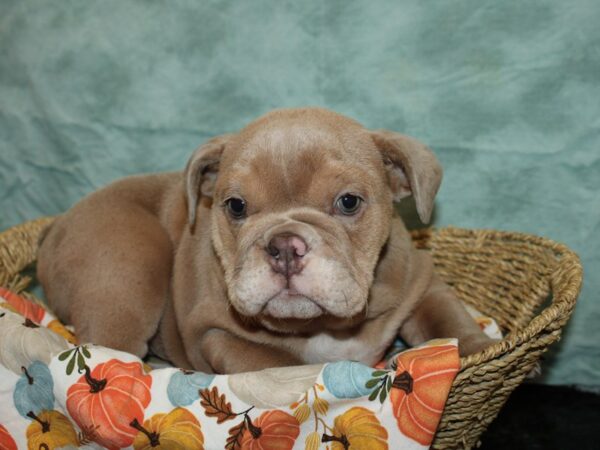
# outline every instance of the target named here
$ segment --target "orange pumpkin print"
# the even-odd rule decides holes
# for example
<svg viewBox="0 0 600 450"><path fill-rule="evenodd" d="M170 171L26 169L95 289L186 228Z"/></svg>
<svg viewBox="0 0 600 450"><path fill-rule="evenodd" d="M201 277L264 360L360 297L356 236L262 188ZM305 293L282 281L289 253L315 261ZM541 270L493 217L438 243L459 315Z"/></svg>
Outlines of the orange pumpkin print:
<svg viewBox="0 0 600 450"><path fill-rule="evenodd" d="M388 434L386 430L380 423L374 412L364 407L354 407L334 419L333 436L325 434L322 438L322 442L331 442L331 450L387 450L388 446L387 442Z"/></svg>
<svg viewBox="0 0 600 450"><path fill-rule="evenodd" d="M18 295L4 288L0 287L0 296L6 300L11 309L34 322L38 324L41 323L46 311L41 306Z"/></svg>
<svg viewBox="0 0 600 450"><path fill-rule="evenodd" d="M265 412L253 421L246 419L246 428L241 440L241 450L291 450L300 432L300 428L298 420L293 416L285 412L278 410L271 410Z"/></svg>
<svg viewBox="0 0 600 450"><path fill-rule="evenodd" d="M177 408L166 414L162 413L156 414L148 420L144 422L143 426L134 420L130 425L139 431L133 443L134 450L148 450L155 449L178 450L203 450L204 439L199 422L194 415L184 408Z"/></svg>
<svg viewBox="0 0 600 450"><path fill-rule="evenodd" d="M94 429L94 441L109 449L115 449L130 446L138 431L130 425L135 419L139 423L143 422L145 409L151 401L151 394L150 389L152 382L151 376L143 373L141 364L137 362L126 363L113 358L107 362L97 365L92 372L85 365L85 374L74 384L68 389L66 406L70 415L81 428Z"/></svg>
<svg viewBox="0 0 600 450"><path fill-rule="evenodd" d="M0 425L0 450L17 450L17 447L15 441L7 430L3 425Z"/></svg>
<svg viewBox="0 0 600 450"><path fill-rule="evenodd" d="M400 431L408 437L423 445L430 445L437 428L450 388L455 376L459 369L459 359L457 346L452 345L445 345L433 347L424 347L404 352L398 356L396 373L390 394L393 411Z"/></svg>

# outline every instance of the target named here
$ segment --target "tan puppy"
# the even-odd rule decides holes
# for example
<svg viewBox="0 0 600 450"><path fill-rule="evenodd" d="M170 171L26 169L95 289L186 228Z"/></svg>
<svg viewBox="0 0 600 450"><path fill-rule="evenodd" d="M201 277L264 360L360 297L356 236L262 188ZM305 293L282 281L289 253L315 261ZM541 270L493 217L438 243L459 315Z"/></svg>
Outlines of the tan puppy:
<svg viewBox="0 0 600 450"><path fill-rule="evenodd" d="M442 176L440 165L429 149L412 138L389 131L369 131L352 120L321 108L278 110L261 117L236 134L215 137L194 152L184 172L126 178L88 196L57 220L44 237L39 252L38 274L51 306L62 320L73 323L81 339L145 356L149 341L153 351L178 366L210 372L232 373L269 367L350 359L374 365L398 334L413 345L435 337L458 337L462 355L477 351L490 344L447 285L435 276L429 254L415 249L401 220L394 212L393 202L413 194L420 219L427 223Z"/></svg>

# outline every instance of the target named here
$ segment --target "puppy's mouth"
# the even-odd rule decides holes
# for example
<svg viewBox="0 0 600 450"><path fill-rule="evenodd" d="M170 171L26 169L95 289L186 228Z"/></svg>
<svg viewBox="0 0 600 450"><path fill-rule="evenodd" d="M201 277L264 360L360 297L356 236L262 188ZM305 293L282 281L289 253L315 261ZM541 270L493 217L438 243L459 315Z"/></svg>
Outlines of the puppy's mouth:
<svg viewBox="0 0 600 450"><path fill-rule="evenodd" d="M262 309L261 313L279 319L311 319L322 315L326 312L322 307L310 298L302 294L293 288L284 288L266 302Z"/></svg>
<svg viewBox="0 0 600 450"><path fill-rule="evenodd" d="M356 316L364 310L368 294L369 281L352 264L352 259L342 251L346 248L339 243L335 249L333 245L326 245L314 230L294 230L292 234L288 231L277 230L274 238L263 238L247 239L249 248L243 247L237 255L237 259L233 265L236 269L232 274L232 279L228 282L229 298L233 307L243 316L267 320L271 318L277 321L296 320L303 322L313 319L339 318L344 319Z"/></svg>

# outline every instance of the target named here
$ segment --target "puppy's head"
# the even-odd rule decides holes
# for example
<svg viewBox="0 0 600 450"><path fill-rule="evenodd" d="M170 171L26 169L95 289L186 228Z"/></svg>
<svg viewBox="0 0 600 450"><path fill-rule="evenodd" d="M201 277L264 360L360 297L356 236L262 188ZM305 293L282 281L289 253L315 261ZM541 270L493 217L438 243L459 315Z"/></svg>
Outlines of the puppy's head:
<svg viewBox="0 0 600 450"><path fill-rule="evenodd" d="M441 168L430 150L412 138L388 131L369 131L353 120L327 110L310 108L274 111L260 118L236 134L221 136L210 140L195 152L186 169L186 188L190 224L194 225L198 200L203 196L212 198L212 242L224 269L230 303L242 316L254 317L269 328L287 330L290 324L318 318L339 323L351 322L365 312L369 291L380 253L389 235L394 202L412 193L421 219L428 222L435 196L441 180Z"/></svg>

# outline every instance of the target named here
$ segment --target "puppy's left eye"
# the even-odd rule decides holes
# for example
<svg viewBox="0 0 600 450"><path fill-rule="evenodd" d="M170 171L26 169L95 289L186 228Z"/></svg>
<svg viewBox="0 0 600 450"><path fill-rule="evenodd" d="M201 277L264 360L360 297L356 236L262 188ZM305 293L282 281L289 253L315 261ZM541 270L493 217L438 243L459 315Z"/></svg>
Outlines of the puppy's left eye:
<svg viewBox="0 0 600 450"><path fill-rule="evenodd" d="M244 218L246 214L246 203L243 199L237 198L229 198L225 203L228 211L232 218L238 220Z"/></svg>
<svg viewBox="0 0 600 450"><path fill-rule="evenodd" d="M335 206L337 210L341 213L345 215L354 215L359 211L361 204L363 200L359 197L352 194L346 193L337 199Z"/></svg>

